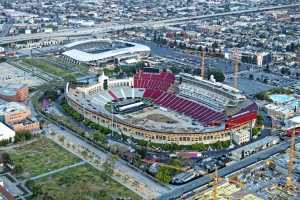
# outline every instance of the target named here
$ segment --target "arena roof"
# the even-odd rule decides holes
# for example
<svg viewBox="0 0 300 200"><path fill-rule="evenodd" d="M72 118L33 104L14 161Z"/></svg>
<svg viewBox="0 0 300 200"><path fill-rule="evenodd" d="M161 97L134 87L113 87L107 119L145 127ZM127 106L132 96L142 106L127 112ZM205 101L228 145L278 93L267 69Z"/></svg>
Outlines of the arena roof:
<svg viewBox="0 0 300 200"><path fill-rule="evenodd" d="M91 39L87 40L83 40L70 43L69 43L63 46L66 48L73 48L79 45L91 43L98 42L107 42L111 43L111 40L107 39Z"/></svg>
<svg viewBox="0 0 300 200"><path fill-rule="evenodd" d="M92 54L94 53L89 53L76 49L72 49L65 52L62 54L69 57L80 62L87 62L101 60L126 54L134 54L134 53L147 51L150 52L151 50L149 47L136 43L120 41L117 42L121 42L132 45L132 47L128 47L119 49L112 50L100 53ZM92 43L104 41L105 40L94 39L96 40L90 40L80 41L72 43L65 45L66 48L73 48L78 45Z"/></svg>

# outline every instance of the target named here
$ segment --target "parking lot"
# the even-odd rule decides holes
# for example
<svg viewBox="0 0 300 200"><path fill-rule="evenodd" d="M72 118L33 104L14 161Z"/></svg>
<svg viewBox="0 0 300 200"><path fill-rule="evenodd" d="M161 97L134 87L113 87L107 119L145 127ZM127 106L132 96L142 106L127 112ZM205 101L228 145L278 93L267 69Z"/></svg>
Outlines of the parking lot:
<svg viewBox="0 0 300 200"><path fill-rule="evenodd" d="M26 84L30 87L33 87L41 85L45 82L44 81L34 76L32 76L32 73L28 72L26 72L11 65L7 63L0 63L0 72L1 70L0 79L0 84L6 84L10 83L14 84L19 83Z"/></svg>

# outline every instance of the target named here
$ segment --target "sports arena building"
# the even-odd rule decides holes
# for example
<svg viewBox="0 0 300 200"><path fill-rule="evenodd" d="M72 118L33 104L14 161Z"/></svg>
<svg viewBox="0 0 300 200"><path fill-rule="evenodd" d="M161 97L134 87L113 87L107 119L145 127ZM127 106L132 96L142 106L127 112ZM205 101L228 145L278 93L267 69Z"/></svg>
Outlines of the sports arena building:
<svg viewBox="0 0 300 200"><path fill-rule="evenodd" d="M86 40L75 42L65 45L66 51L62 54L64 58L68 61L72 63L78 64L83 63L93 65L99 65L102 63L119 63L124 60L139 60L150 55L150 48L146 46L139 44L130 42L118 41L114 41L107 39L92 39L90 40Z"/></svg>
<svg viewBox="0 0 300 200"><path fill-rule="evenodd" d="M110 128L121 134L137 139L150 141L156 143L174 143L182 145L189 145L199 143L209 144L219 141L226 141L231 140L232 133L244 132L245 130L250 131L256 119L258 109L256 104L248 99L236 89L215 81L213 77L209 80L202 80L201 78L187 74L180 74L177 76L169 72L160 72L154 69L145 68L143 71L139 71L131 78L114 80L107 77L103 74L101 76L92 78L89 77L81 79L74 83L68 83L66 87L66 98L69 105L88 119L103 126Z"/></svg>

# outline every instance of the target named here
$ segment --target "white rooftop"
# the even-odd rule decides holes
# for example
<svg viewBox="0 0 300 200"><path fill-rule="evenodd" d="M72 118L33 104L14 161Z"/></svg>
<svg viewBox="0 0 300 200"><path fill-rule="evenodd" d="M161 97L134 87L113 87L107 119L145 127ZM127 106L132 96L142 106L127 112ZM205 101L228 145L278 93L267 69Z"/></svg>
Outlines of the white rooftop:
<svg viewBox="0 0 300 200"><path fill-rule="evenodd" d="M3 140L11 138L15 136L15 131L10 128L4 124L5 123L0 122L0 140Z"/></svg>
<svg viewBox="0 0 300 200"><path fill-rule="evenodd" d="M0 105L0 115L4 115L9 113L18 112L26 111L27 109L28 108L24 105L16 102L11 102L4 104Z"/></svg>
<svg viewBox="0 0 300 200"><path fill-rule="evenodd" d="M291 122L296 124L300 124L300 116L296 116L296 117L290 119Z"/></svg>
<svg viewBox="0 0 300 200"><path fill-rule="evenodd" d="M122 48L94 54L93 53L89 53L79 50L75 49L69 50L63 53L64 56L67 56L71 58L80 62L87 62L101 60L126 54L133 54L139 52L149 52L152 50L148 47L137 43L118 41L132 45L132 47L130 47ZM103 40L96 39L94 40L90 40L80 41L72 43L65 45L66 48L70 48L74 47L78 45L103 41Z"/></svg>

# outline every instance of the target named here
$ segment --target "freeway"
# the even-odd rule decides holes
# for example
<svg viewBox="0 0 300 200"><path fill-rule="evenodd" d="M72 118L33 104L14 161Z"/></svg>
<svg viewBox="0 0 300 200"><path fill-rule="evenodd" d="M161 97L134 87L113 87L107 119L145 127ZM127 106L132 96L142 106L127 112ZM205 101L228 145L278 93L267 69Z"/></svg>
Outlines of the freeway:
<svg viewBox="0 0 300 200"><path fill-rule="evenodd" d="M292 8L299 7L300 3L294 3L296 4L281 5L277 6L273 6L258 8L254 8L245 10L229 12L220 13L207 15L203 15L190 17L186 17L171 19L155 21L139 22L134 22L131 24L120 24L116 23L112 24L100 24L93 28L87 27L89 28L70 29L66 29L58 31L51 33L47 33L23 34L15 36L4 37L0 37L0 45L24 41L34 40L51 38L66 37L70 37L86 35L96 34L128 29L134 28L151 27L161 27L171 25L183 24L189 21L221 17L232 15L238 15L259 12L274 10Z"/></svg>
<svg viewBox="0 0 300 200"><path fill-rule="evenodd" d="M219 171L219 176L224 177L233 173L239 170L247 167L260 161L265 160L274 155L283 152L288 149L289 145L289 140L281 143L270 148L255 154L249 157L235 163L220 170ZM206 175L195 180L169 191L162 195L157 198L157 200L170 200L177 199L181 197L185 194L192 192L198 188L206 185L212 181L214 180ZM297 141L298 144L300 141L300 136L298 136Z"/></svg>

